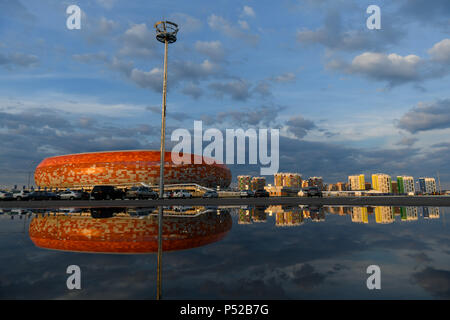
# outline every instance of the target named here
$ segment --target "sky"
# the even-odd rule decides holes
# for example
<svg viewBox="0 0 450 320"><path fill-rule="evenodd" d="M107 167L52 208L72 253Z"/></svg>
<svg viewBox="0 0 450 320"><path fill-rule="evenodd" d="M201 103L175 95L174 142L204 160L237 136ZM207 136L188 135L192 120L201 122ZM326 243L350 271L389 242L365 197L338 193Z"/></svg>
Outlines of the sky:
<svg viewBox="0 0 450 320"><path fill-rule="evenodd" d="M371 1L318 0L244 1L128 1L106 0L64 1L0 0L0 185L27 184L28 176L44 158L64 154L114 150L159 149L161 119L162 77L164 46L155 39L154 23L165 18L180 25L177 42L168 46L167 149L171 148L170 134L177 128L193 129L195 120L202 120L204 128L280 129L280 171L296 171L305 176L323 176L326 182L346 181L349 174L369 174L381 172L393 175L440 176L442 188L450 188L450 98L449 94L450 52L450 2L446 0L427 0ZM81 29L68 30L66 8L74 4L82 8ZM368 5L378 5L381 10L381 30L369 30L366 25ZM239 173L259 174L259 166L231 165L234 180Z"/></svg>

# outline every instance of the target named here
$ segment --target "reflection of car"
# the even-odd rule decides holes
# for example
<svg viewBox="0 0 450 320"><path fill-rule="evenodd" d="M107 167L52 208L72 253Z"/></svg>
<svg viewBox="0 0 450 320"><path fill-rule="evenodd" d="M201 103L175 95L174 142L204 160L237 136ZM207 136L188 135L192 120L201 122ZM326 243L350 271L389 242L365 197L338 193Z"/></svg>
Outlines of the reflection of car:
<svg viewBox="0 0 450 320"><path fill-rule="evenodd" d="M59 200L60 198L60 196L55 193L51 192L43 191L34 191L29 194L28 199L32 201L39 200Z"/></svg>
<svg viewBox="0 0 450 320"><path fill-rule="evenodd" d="M190 206L173 206L172 209L173 210L176 212L185 212L191 210L195 209L194 208Z"/></svg>
<svg viewBox="0 0 450 320"><path fill-rule="evenodd" d="M78 200L83 199L83 193L79 192L80 191L76 191L66 190L68 191L63 191L59 194L61 199L64 200Z"/></svg>
<svg viewBox="0 0 450 320"><path fill-rule="evenodd" d="M173 198L173 195L174 193L170 191L166 191L168 192L164 192L163 197L163 199L168 199Z"/></svg>
<svg viewBox="0 0 450 320"><path fill-rule="evenodd" d="M240 196L241 198L246 197L254 197L255 195L253 191L249 190L243 190L241 191L240 192Z"/></svg>
<svg viewBox="0 0 450 320"><path fill-rule="evenodd" d="M156 199L158 198L158 194L149 188L147 187L142 186L140 187L131 187L131 189L126 192L126 196L125 197L129 199Z"/></svg>
<svg viewBox="0 0 450 320"><path fill-rule="evenodd" d="M192 194L185 190L180 190L176 192L174 192L173 197L176 198L192 198Z"/></svg>
<svg viewBox="0 0 450 320"><path fill-rule="evenodd" d="M269 192L268 192L265 190L256 190L254 194L254 197L268 197L270 196Z"/></svg>
<svg viewBox="0 0 450 320"><path fill-rule="evenodd" d="M6 191L0 190L0 200L5 200L3 201L9 200L13 200L14 198L12 193Z"/></svg>
<svg viewBox="0 0 450 320"><path fill-rule="evenodd" d="M212 190L213 191L206 191L203 195L202 197L205 198L218 198L218 194L217 192Z"/></svg>
<svg viewBox="0 0 450 320"><path fill-rule="evenodd" d="M91 210L90 208L91 217L95 219L110 218L114 216L115 214L124 212L127 210L124 208L92 208Z"/></svg>
<svg viewBox="0 0 450 320"><path fill-rule="evenodd" d="M14 198L15 199L19 201L22 200L28 200L28 197L30 192L26 190L19 190L15 189L17 190L12 190L11 192Z"/></svg>
<svg viewBox="0 0 450 320"><path fill-rule="evenodd" d="M316 196L318 197L322 197L322 193L318 187L310 187L303 190L306 196L308 197L312 197Z"/></svg>
<svg viewBox="0 0 450 320"><path fill-rule="evenodd" d="M103 185L101 186L94 186L94 187L91 192L91 198L92 198L96 200L107 200L124 199L125 197L125 192L113 186L107 186Z"/></svg>

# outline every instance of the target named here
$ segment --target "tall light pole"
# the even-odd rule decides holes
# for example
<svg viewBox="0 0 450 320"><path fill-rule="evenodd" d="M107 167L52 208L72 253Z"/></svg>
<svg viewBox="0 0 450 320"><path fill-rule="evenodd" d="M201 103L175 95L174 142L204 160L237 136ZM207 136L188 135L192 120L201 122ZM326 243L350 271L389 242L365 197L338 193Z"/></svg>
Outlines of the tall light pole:
<svg viewBox="0 0 450 320"><path fill-rule="evenodd" d="M161 138L160 161L160 172L159 195L160 199L163 199L164 193L164 185L165 141L165 129L166 107L167 81L167 70L168 48L168 43L174 43L177 39L178 25L169 21L160 21L154 24L156 31L156 40L165 44L164 63L163 93L162 108ZM162 233L163 211L163 207L160 205L158 216L158 246L157 269L157 300L161 299L162 293Z"/></svg>

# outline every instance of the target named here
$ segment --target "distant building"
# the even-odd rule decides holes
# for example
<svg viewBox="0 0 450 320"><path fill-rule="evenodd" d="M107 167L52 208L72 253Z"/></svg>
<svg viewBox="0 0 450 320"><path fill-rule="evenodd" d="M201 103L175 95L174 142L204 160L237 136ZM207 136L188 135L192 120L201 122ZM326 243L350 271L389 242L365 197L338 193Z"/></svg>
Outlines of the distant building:
<svg viewBox="0 0 450 320"><path fill-rule="evenodd" d="M373 190L377 190L383 193L392 193L391 178L389 175L381 173L376 173L378 174L372 174L372 188Z"/></svg>
<svg viewBox="0 0 450 320"><path fill-rule="evenodd" d="M365 182L365 190L371 190L372 188L372 184L369 182Z"/></svg>
<svg viewBox="0 0 450 320"><path fill-rule="evenodd" d="M266 179L263 177L253 177L251 181L251 188L253 191L260 190L264 190L264 188L266 184Z"/></svg>
<svg viewBox="0 0 450 320"><path fill-rule="evenodd" d="M421 192L427 194L431 194L436 192L436 183L435 178L427 177L423 177L418 179L419 183L419 187Z"/></svg>
<svg viewBox="0 0 450 320"><path fill-rule="evenodd" d="M278 187L281 187L300 188L302 187L302 183L301 174L297 173L276 173L274 176L274 185Z"/></svg>
<svg viewBox="0 0 450 320"><path fill-rule="evenodd" d="M310 177L308 180L308 184L311 188L311 186L315 186L319 187L320 190L323 190L323 178L321 177Z"/></svg>
<svg viewBox="0 0 450 320"><path fill-rule="evenodd" d="M347 183L342 182L338 182L335 184L331 184L327 185L326 191L347 191Z"/></svg>
<svg viewBox="0 0 450 320"><path fill-rule="evenodd" d="M410 192L414 193L415 192L414 179L412 176L397 176L397 187L398 193L402 194L406 193L410 193Z"/></svg>
<svg viewBox="0 0 450 320"><path fill-rule="evenodd" d="M365 190L365 178L364 174L359 174L361 175L352 175L348 177L348 183L350 187L350 190L354 191L355 190Z"/></svg>
<svg viewBox="0 0 450 320"><path fill-rule="evenodd" d="M251 179L252 177L248 175L239 175L241 176L237 176L238 185L238 189L241 190L246 190L250 189L251 185L250 187Z"/></svg>
<svg viewBox="0 0 450 320"><path fill-rule="evenodd" d="M397 194L399 193L398 189L398 185L397 181L391 181L391 189L393 194Z"/></svg>

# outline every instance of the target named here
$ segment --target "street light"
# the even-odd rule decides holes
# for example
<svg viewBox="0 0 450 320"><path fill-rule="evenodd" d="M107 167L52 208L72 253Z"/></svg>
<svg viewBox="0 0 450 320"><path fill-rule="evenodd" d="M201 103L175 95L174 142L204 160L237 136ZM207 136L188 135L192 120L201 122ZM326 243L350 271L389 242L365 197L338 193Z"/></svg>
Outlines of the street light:
<svg viewBox="0 0 450 320"><path fill-rule="evenodd" d="M169 21L160 21L154 24L156 31L156 40L165 44L164 63L163 93L162 108L161 140L160 163L160 172L159 195L160 199L163 199L164 191L164 180L165 136L166 101L167 87L167 68L168 46L169 43L174 43L177 39L178 25ZM162 225L163 209L160 205L158 216L158 247L157 270L157 299L161 299L161 285L162 263Z"/></svg>

